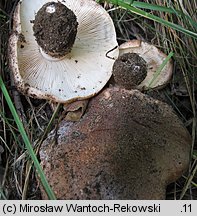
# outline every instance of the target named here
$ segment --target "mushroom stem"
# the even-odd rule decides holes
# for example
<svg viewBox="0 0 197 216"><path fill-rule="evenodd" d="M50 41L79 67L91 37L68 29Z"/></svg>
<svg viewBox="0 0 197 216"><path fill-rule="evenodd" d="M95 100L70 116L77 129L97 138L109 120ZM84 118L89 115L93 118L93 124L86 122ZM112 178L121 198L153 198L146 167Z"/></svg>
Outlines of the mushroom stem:
<svg viewBox="0 0 197 216"><path fill-rule="evenodd" d="M76 16L73 11L68 8L64 5L59 2L58 3L52 2L48 2L41 7L37 13L35 17L33 29L36 40L41 49L41 53L47 59L51 60L49 56L53 58L59 58L63 57L69 53L70 53L76 38L77 30L78 25Z"/></svg>
<svg viewBox="0 0 197 216"><path fill-rule="evenodd" d="M147 65L145 60L137 54L135 53L128 53L130 52L120 55L119 57L115 62L113 66L113 74L115 82L121 86L122 86L127 89L131 89L136 87L137 86L146 78L147 74Z"/></svg>

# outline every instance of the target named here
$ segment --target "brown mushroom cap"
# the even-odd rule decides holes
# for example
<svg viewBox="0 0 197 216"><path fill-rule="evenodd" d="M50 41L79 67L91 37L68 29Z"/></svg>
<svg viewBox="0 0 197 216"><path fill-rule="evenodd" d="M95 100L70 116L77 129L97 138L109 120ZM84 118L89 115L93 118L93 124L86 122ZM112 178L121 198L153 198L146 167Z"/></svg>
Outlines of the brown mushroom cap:
<svg viewBox="0 0 197 216"><path fill-rule="evenodd" d="M191 139L188 132L170 107L166 104L145 95L136 90L129 91L115 87L111 87L103 91L89 102L88 108L85 114L79 122L74 122L62 121L57 133L52 132L42 145L40 152L41 163L47 178L58 199L164 199L166 186L177 179L186 171L189 161ZM54 136L58 135L57 141L54 145ZM43 191L43 199L47 198Z"/></svg>

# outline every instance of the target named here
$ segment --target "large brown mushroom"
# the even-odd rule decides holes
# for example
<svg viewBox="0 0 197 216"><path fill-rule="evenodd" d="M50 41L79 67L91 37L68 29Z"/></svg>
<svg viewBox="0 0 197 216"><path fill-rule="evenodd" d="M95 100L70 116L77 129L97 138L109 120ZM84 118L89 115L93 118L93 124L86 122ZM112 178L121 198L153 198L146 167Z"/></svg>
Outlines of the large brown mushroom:
<svg viewBox="0 0 197 216"><path fill-rule="evenodd" d="M164 199L166 186L180 177L186 171L189 161L190 144L191 140L188 132L170 107L164 103L147 96L136 90L127 90L117 87L111 87L104 90L98 95L90 100L87 110L83 117L78 122L62 121L57 132L52 132L42 145L40 152L41 163L47 178L58 199ZM47 198L46 193L42 191L43 199Z"/></svg>

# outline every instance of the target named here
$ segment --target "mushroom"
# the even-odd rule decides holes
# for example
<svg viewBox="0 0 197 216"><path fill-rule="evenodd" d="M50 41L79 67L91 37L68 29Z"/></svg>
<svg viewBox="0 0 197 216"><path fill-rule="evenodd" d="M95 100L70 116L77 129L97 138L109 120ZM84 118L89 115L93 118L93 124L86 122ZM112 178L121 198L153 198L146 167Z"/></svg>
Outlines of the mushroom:
<svg viewBox="0 0 197 216"><path fill-rule="evenodd" d="M96 94L105 86L112 74L112 68L114 61L118 56L119 50L117 45L115 29L112 21L105 9L95 2L91 0L56 0L52 1L48 0L20 0L16 8L13 19L13 33L10 38L9 44L10 50L10 65L13 72L16 85L20 91L32 97L47 99L57 102L67 103L75 100L88 98Z"/></svg>
<svg viewBox="0 0 197 216"><path fill-rule="evenodd" d="M173 111L171 107L164 103L149 97L137 90L127 90L124 88L111 86L105 89L93 98L91 98L86 112L78 122L73 122L65 120L61 122L58 130L51 132L41 146L40 153L41 165L50 184L58 199L161 199L165 199L166 187L169 183L176 181L187 169L189 162L191 138L188 132ZM47 198L46 193L42 189L42 194L43 200Z"/></svg>
<svg viewBox="0 0 197 216"><path fill-rule="evenodd" d="M167 56L157 48L153 45L139 40L131 40L120 45L119 49L120 51L120 56L117 63L115 63L115 68L114 71L116 79L120 85L121 84L122 84L128 88L128 85L131 89L131 86L136 85L135 87L140 90L155 89L160 89L164 87L170 80L172 75L173 67L172 61L170 59L158 75L157 71ZM126 63L124 58L123 58L127 53L138 55L146 62L147 66L147 73L142 74L143 70L140 68L145 66L140 66L139 61L138 59L138 62L133 61L135 64L131 67L135 68L136 72L136 74L139 70L140 80L142 82L132 83L128 84L130 79L127 77L131 75L129 73L122 69L125 63L126 64L128 68L128 59ZM124 84L125 80L127 80L128 81ZM126 78L123 80L124 76ZM132 81L134 80L130 80L130 82ZM130 71L132 71L131 68Z"/></svg>

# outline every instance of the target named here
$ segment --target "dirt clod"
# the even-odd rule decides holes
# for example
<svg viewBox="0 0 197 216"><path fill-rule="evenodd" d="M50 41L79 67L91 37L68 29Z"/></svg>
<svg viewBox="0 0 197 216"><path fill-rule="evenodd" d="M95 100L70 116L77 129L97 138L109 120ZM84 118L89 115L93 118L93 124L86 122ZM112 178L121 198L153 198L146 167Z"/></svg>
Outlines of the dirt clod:
<svg viewBox="0 0 197 216"><path fill-rule="evenodd" d="M137 54L135 53L126 53L122 55L115 61L113 68L113 74L115 82L121 86L122 86L127 89L131 89L140 84L145 78L147 74L147 68L145 60Z"/></svg>
<svg viewBox="0 0 197 216"><path fill-rule="evenodd" d="M35 17L33 29L38 45L48 54L54 57L61 57L70 52L72 47L74 43L77 32L77 25L78 27L77 19L74 13L64 5L58 2L58 3L53 2L49 2L44 5L37 13Z"/></svg>

